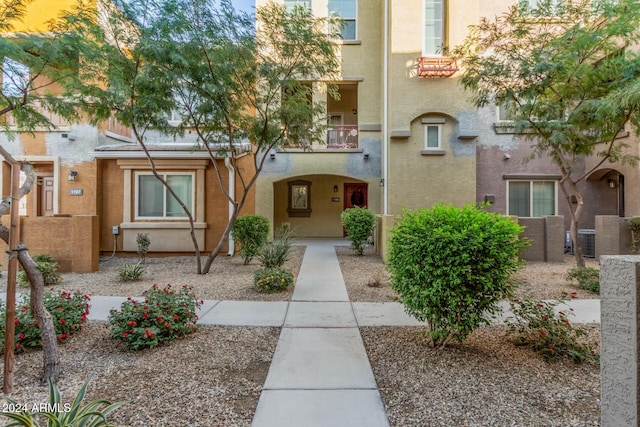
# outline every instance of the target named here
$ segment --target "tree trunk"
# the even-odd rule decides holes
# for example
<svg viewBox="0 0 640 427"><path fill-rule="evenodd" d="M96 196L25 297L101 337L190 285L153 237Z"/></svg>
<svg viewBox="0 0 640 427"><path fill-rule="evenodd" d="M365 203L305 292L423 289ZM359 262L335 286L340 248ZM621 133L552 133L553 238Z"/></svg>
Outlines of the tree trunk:
<svg viewBox="0 0 640 427"><path fill-rule="evenodd" d="M39 327L42 341L43 355L43 374L41 378L42 384L46 384L50 378L54 383L58 381L60 373L60 357L58 349L56 332L52 317L44 305L44 278L37 265L30 256L25 246L21 242L18 247L18 258L21 265L29 279L31 285L30 306L31 314L37 322Z"/></svg>
<svg viewBox="0 0 640 427"><path fill-rule="evenodd" d="M569 184L570 191L567 190L562 182L560 186L567 202L570 215L570 232L573 243L574 255L577 267L585 267L585 262L582 249L578 237L578 229L579 221L584 205L584 200L582 195L577 188L577 183L576 183L567 178L566 182ZM576 199L575 208L570 196L573 195Z"/></svg>
<svg viewBox="0 0 640 427"><path fill-rule="evenodd" d="M27 275L31 284L31 290L30 305L31 313L38 323L42 340L44 372L41 379L45 384L49 378L56 383L60 373L60 360L55 329L51 315L44 306L44 277L31 257L25 245L20 241L13 256L17 256L19 262ZM9 211L12 200L18 200L23 196L29 193L35 181L35 176L32 167L29 163L20 163L22 171L26 174L27 178L20 188L19 194L0 201L0 216ZM0 223L0 238L9 245L9 229ZM16 160L0 145L0 155L11 164L17 164Z"/></svg>

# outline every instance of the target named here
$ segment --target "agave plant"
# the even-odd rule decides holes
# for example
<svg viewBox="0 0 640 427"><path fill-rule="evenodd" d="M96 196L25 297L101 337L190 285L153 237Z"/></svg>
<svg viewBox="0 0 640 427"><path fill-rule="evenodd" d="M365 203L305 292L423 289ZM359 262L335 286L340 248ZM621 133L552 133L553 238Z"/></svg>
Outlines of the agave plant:
<svg viewBox="0 0 640 427"><path fill-rule="evenodd" d="M109 426L107 416L126 402L118 402L112 403L104 399L95 400L83 405L83 402L89 382L85 382L76 395L72 403L63 403L59 388L49 379L49 403L44 405L34 405L30 408L21 405L9 398L6 399L10 407L21 408L20 412L0 412L0 415L14 421L6 426L41 427L38 418L46 418L46 427L96 427Z"/></svg>

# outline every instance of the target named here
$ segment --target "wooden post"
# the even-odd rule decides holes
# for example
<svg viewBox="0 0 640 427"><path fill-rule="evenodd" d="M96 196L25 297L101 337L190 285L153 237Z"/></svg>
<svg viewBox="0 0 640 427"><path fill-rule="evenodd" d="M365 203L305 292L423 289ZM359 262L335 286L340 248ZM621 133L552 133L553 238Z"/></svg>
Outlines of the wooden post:
<svg viewBox="0 0 640 427"><path fill-rule="evenodd" d="M17 162L11 164L11 195L10 218L9 247L10 258L8 264L8 271L6 297L6 320L5 333L4 356L4 381L3 390L5 394L10 394L13 390L13 374L15 362L14 352L15 340L16 298L16 281L18 262L17 254L12 251L17 248L19 240L19 196L20 166Z"/></svg>

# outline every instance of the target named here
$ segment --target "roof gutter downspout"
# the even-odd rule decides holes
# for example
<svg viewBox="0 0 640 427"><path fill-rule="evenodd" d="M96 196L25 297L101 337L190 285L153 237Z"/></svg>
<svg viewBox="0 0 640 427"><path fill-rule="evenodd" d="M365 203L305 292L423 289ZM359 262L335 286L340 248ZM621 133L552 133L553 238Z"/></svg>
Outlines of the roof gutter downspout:
<svg viewBox="0 0 640 427"><path fill-rule="evenodd" d="M225 166L227 167L229 174L229 184L228 192L230 200L228 209L229 215L230 220L234 214L235 208L234 201L235 203L235 171L231 163L229 156L226 156L224 160ZM228 256L234 256L235 245L232 232L231 234L230 232L228 240Z"/></svg>
<svg viewBox="0 0 640 427"><path fill-rule="evenodd" d="M388 179L389 159L389 148L388 144L389 138L388 122L389 104L388 88L389 84L389 25L390 15L389 4L391 0L385 0L384 9L384 34L383 41L384 45L383 52L383 123L382 127L383 129L383 153L382 157L383 165L382 177L383 189L383 214L388 215L388 193L389 183Z"/></svg>

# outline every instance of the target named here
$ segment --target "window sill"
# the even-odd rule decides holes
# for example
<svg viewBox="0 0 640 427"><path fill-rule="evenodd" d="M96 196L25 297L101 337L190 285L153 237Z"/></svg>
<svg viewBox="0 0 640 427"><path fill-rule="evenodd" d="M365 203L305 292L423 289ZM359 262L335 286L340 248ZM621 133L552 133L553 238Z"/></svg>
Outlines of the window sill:
<svg viewBox="0 0 640 427"><path fill-rule="evenodd" d="M336 40L336 44L341 45L360 45L362 44L361 40L348 40L338 39L340 40Z"/></svg>
<svg viewBox="0 0 640 427"><path fill-rule="evenodd" d="M128 223L124 223L120 224L120 228L124 230L127 229L189 229L190 225L187 219L181 219L181 222L170 222L173 220L168 220L166 219L153 221L149 220L136 219L136 222ZM197 222L193 224L195 229L206 229L207 225L206 223L201 223Z"/></svg>
<svg viewBox="0 0 640 427"><path fill-rule="evenodd" d="M421 152L421 155L426 156L442 156L446 154L446 152L445 150L437 149L430 149L426 150L422 150Z"/></svg>

